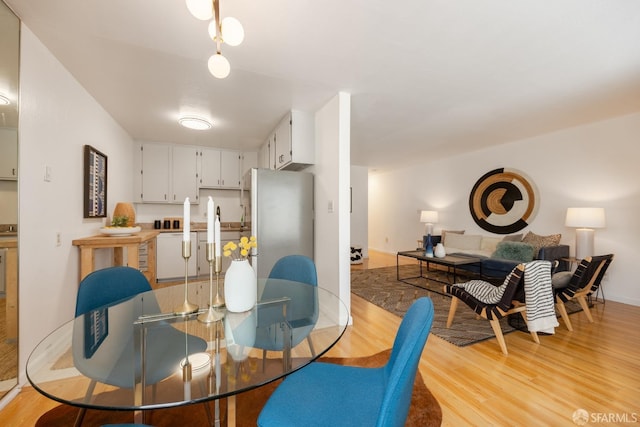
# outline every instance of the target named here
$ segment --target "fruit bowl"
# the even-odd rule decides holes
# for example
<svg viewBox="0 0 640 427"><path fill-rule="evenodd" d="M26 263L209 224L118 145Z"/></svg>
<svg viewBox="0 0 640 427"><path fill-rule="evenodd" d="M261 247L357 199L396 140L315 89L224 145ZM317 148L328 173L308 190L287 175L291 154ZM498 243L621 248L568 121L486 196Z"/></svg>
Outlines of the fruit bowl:
<svg viewBox="0 0 640 427"><path fill-rule="evenodd" d="M119 237L132 235L141 231L141 226L127 227L116 227L110 226L112 227L104 227L100 228L100 233L104 235L113 236L119 236Z"/></svg>

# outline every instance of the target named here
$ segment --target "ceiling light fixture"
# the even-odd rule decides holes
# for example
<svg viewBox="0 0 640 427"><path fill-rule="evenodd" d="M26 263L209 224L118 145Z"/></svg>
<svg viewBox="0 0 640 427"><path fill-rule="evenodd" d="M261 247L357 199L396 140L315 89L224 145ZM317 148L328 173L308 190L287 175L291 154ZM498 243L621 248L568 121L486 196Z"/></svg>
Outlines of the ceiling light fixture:
<svg viewBox="0 0 640 427"><path fill-rule="evenodd" d="M182 126L190 129L199 130L206 130L211 128L212 124L206 120L201 118L192 116L186 117L181 117L178 121Z"/></svg>
<svg viewBox="0 0 640 427"><path fill-rule="evenodd" d="M10 102L9 98L1 94L0 95L0 105L9 105L10 103Z"/></svg>
<svg viewBox="0 0 640 427"><path fill-rule="evenodd" d="M216 53L209 58L208 63L208 69L213 76L220 79L225 78L230 74L230 62L221 54L221 44L225 43L231 46L237 46L241 44L244 39L244 30L242 25L236 18L228 17L220 20L219 5L220 0L186 0L187 7L193 16L204 21L213 18L208 27L209 36L216 44Z"/></svg>

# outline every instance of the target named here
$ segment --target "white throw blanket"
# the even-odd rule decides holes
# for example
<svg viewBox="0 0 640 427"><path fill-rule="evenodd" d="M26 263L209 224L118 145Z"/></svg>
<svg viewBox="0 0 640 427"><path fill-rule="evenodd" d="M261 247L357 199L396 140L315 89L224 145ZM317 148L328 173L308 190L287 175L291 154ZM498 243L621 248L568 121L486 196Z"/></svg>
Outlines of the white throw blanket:
<svg viewBox="0 0 640 427"><path fill-rule="evenodd" d="M555 309L551 278L551 262L540 260L525 263L524 276L524 286L526 305L526 312L528 323L528 329L534 332L555 333L554 327L560 326L555 313Z"/></svg>

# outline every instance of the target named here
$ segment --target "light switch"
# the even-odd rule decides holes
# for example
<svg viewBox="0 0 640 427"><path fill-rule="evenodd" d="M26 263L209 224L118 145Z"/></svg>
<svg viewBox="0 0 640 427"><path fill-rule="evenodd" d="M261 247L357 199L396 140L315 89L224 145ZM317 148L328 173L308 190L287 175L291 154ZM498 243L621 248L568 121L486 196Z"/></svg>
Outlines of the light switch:
<svg viewBox="0 0 640 427"><path fill-rule="evenodd" d="M50 166L46 165L45 164L44 181L47 182L51 182L51 177L52 171Z"/></svg>
<svg viewBox="0 0 640 427"><path fill-rule="evenodd" d="M333 200L329 200L328 205L328 213L333 213L334 211L334 204Z"/></svg>

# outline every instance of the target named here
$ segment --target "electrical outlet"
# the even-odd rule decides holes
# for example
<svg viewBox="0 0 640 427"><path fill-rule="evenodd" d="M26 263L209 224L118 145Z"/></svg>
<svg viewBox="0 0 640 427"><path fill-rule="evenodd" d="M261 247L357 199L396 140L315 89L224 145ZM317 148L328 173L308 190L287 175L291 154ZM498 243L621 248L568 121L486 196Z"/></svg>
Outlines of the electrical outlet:
<svg viewBox="0 0 640 427"><path fill-rule="evenodd" d="M56 247L60 247L62 243L61 234L61 232L56 232Z"/></svg>

